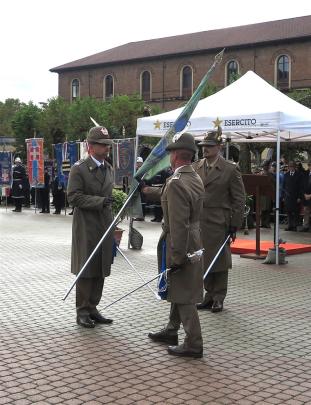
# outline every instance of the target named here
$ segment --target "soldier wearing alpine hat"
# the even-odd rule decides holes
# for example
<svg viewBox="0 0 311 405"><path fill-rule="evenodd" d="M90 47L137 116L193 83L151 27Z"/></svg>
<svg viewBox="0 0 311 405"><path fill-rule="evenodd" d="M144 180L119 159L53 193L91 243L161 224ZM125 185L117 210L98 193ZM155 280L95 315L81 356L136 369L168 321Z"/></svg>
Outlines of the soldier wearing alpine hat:
<svg viewBox="0 0 311 405"><path fill-rule="evenodd" d="M245 191L240 171L236 165L224 159L220 154L222 146L221 129L219 126L217 130L208 132L199 144L203 149L203 159L196 161L193 165L194 170L198 173L203 182L205 190L203 203L203 207L200 218L200 224L204 249L204 271L206 271L221 246L230 232L231 238L234 241L236 232L242 223L245 203ZM227 293L228 275L228 269L232 267L232 260L231 256L230 245L227 244L214 264L204 281L204 287L206 291L204 299L202 303L198 305L198 309L208 309L214 312L220 312L223 308L223 303Z"/></svg>
<svg viewBox="0 0 311 405"><path fill-rule="evenodd" d="M112 142L106 128L97 126L90 129L87 138L89 153L88 157L79 161L71 168L67 193L69 203L74 207L72 231L71 273L77 275L110 225L113 220L111 206L112 201L113 173L111 165L106 161ZM102 244L86 268L80 279L76 282L76 301L77 323L84 327L93 328L96 323L105 324L113 323L111 319L107 319L98 312L97 307L101 299L105 277L110 276L113 246L113 233L111 233Z"/></svg>
<svg viewBox="0 0 311 405"><path fill-rule="evenodd" d="M161 191L155 187L144 187L143 192L148 196L161 197L161 204L163 211L163 231L158 242L158 265L160 271L163 259L165 267L172 269L168 274L168 286L166 299L171 303L169 321L166 327L158 332L148 334L149 338L156 342L169 343L168 351L171 355L190 357L203 357L203 344L200 323L196 307L196 303L201 301L203 286L203 273L202 260L191 264L187 258L187 253L192 253L202 248L199 224L199 220L204 189L201 179L195 172L190 164L196 151L196 147L193 136L188 133L183 133L180 137L167 146L166 150L170 152L170 158L171 166L174 171L173 175L167 179ZM182 323L186 336L183 344L178 345L178 331ZM166 250L165 258L163 258L163 243Z"/></svg>

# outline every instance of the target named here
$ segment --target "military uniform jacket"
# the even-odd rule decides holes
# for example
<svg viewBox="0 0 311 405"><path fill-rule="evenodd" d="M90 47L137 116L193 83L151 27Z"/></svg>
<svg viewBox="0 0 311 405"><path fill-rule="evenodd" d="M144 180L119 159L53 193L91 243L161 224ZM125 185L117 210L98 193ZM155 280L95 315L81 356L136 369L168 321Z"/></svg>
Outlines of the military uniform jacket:
<svg viewBox="0 0 311 405"><path fill-rule="evenodd" d="M71 273L78 274L99 241L113 220L111 206L103 207L104 197L111 196L113 185L113 174L111 166L105 161L105 171L104 175L90 156L87 159L79 161L72 167L70 172L67 193L69 203L75 208L73 216L72 233ZM112 262L113 231L111 232L102 244L82 275L83 278L92 278L109 276Z"/></svg>
<svg viewBox="0 0 311 405"><path fill-rule="evenodd" d="M296 170L292 176L290 172L286 172L284 176L284 192L285 206L287 211L299 211L299 203L297 203L297 199L303 199L303 175Z"/></svg>
<svg viewBox="0 0 311 405"><path fill-rule="evenodd" d="M162 240L165 239L166 243L166 267L175 266L180 266L179 271L172 273L168 273L168 293L167 300L174 303L185 304L197 303L202 301L203 281L203 272L202 261L192 264L187 261L186 254L191 253L202 248L202 244L199 223L200 212L202 207L202 201L204 190L202 182L198 175L197 175L189 164L180 168L177 172L167 180L161 191L161 204L163 211L163 231L158 244L158 264L160 270L162 258Z"/></svg>
<svg viewBox="0 0 311 405"><path fill-rule="evenodd" d="M27 176L26 175L26 171L24 166L22 165L16 165L14 166L13 167L13 173L12 194L12 198L24 198L26 189L25 185Z"/></svg>
<svg viewBox="0 0 311 405"><path fill-rule="evenodd" d="M244 186L240 172L236 165L235 165L220 156L212 169L206 170L206 158L193 163L194 170L198 173L202 180L204 185L204 193L203 208L201 214L200 221L203 243L205 249L204 254L204 270L206 270L215 256L228 234L229 225L239 228L242 223L245 204L245 193ZM220 271L226 271L232 267L232 261L230 247L228 243L213 266L211 272Z"/></svg>

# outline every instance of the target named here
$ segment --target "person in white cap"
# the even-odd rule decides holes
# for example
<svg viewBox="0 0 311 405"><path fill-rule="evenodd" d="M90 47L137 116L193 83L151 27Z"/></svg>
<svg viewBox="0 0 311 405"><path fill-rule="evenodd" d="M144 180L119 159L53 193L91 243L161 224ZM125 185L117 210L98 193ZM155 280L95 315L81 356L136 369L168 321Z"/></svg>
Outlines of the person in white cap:
<svg viewBox="0 0 311 405"><path fill-rule="evenodd" d="M17 156L14 161L15 165L13 167L13 173L12 196L13 200L14 198L15 205L15 209L11 210L14 212L21 212L22 210L22 205L25 195L26 170L22 163L21 159Z"/></svg>

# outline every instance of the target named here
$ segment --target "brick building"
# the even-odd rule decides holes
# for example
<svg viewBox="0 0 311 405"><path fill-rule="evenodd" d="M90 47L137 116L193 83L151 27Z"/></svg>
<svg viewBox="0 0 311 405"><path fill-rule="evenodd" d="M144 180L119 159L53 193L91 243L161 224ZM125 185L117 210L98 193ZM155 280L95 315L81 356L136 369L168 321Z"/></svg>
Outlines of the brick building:
<svg viewBox="0 0 311 405"><path fill-rule="evenodd" d="M311 15L295 18L201 32L157 39L129 43L50 69L59 74L59 96L69 101L81 97L90 96L99 99L108 100L116 94L139 94L150 105L157 104L166 111L178 107L188 99L213 61L214 57L222 48L226 48L222 64L218 66L211 80L217 87L221 88L229 84L232 77L243 74L250 69L281 90L311 88Z"/></svg>

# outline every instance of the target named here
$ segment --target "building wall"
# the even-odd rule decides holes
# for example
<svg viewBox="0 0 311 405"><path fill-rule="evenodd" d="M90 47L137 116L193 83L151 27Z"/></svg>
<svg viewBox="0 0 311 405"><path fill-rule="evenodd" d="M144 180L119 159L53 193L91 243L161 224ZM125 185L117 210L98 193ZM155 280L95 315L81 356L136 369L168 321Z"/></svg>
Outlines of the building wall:
<svg viewBox="0 0 311 405"><path fill-rule="evenodd" d="M59 74L59 96L71 101L71 83L73 79L80 79L80 97L90 96L99 99L103 99L104 79L106 75L112 75L114 79L114 94L126 94L131 95L140 93L140 75L145 70L151 71L152 80L152 100L148 104L157 104L166 111L183 105L186 101L180 98L180 74L183 66L188 65L193 68L193 88L195 89L206 72L213 62L215 54L206 53L192 55L184 55L157 60L117 64L104 67L64 72ZM275 85L276 58L282 54L288 55L291 61L290 74L290 84L292 89L303 88L311 88L311 39L303 42L289 43L242 48L225 52L222 64L217 67L210 81L220 88L224 88L226 81L226 64L231 60L236 60L239 65L239 73L243 74L250 70L252 70L271 84Z"/></svg>

